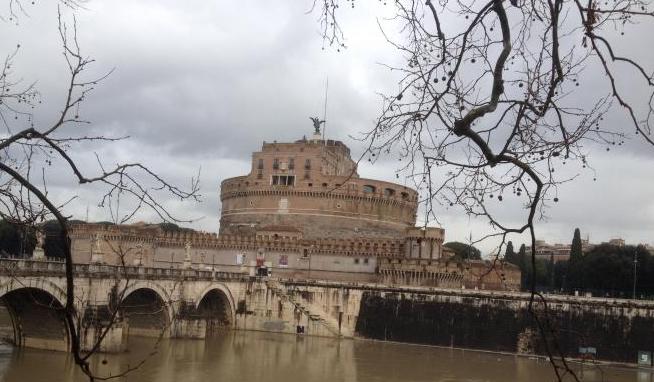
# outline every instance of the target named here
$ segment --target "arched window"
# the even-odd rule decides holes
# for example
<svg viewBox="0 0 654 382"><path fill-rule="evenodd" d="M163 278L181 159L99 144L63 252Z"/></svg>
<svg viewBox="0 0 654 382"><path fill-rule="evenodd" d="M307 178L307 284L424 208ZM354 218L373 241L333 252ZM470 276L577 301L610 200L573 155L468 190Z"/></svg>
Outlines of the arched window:
<svg viewBox="0 0 654 382"><path fill-rule="evenodd" d="M384 196L387 197L393 197L395 194L395 190L390 188L385 188L384 191Z"/></svg>
<svg viewBox="0 0 654 382"><path fill-rule="evenodd" d="M363 192L366 193L375 193L376 189L375 186L369 185L364 185L363 188Z"/></svg>

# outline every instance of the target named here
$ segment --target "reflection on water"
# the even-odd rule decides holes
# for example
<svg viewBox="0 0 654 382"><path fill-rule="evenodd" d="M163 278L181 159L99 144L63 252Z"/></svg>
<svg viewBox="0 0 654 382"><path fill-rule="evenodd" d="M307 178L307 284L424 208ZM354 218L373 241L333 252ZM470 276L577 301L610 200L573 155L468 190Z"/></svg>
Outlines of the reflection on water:
<svg viewBox="0 0 654 382"><path fill-rule="evenodd" d="M147 359L143 365L119 381L238 381L246 382L263 381L280 382L303 381L329 382L333 381L378 382L413 381L552 381L554 376L547 362L525 358L459 350L367 341L356 341L306 337L270 333L233 331L208 340L166 340L159 344L154 355L148 356L153 350L154 343L151 339L130 338L128 353L112 355L98 355L93 360L93 369L101 376L114 375ZM67 354L27 349L14 349L8 346L0 346L0 381L86 381ZM640 382L654 382L650 372L605 368L599 369L586 366L583 372L583 381Z"/></svg>

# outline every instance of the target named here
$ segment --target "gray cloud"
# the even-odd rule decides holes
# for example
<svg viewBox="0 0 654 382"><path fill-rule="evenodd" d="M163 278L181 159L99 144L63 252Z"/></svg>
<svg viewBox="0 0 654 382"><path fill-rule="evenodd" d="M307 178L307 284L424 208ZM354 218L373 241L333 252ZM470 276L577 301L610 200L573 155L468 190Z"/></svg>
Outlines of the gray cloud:
<svg viewBox="0 0 654 382"><path fill-rule="evenodd" d="M189 4L180 1L89 1L87 9L77 12L80 41L84 53L98 60L87 74L89 79L115 68L114 73L101 83L81 108L80 114L94 123L78 132L132 137L129 141L111 145L88 145L75 152L85 171L98 171L93 152L98 152L107 163L143 161L174 182L186 185L200 167L203 203L197 205L169 200L163 202L181 216L204 217L192 226L216 232L219 213L218 187L222 179L248 172L250 153L258 149L264 140L290 141L312 133L308 116L322 115L325 77L329 75L328 136L345 141L358 157L365 145L347 137L372 128L381 106L376 92L395 92L397 76L377 62L398 62L402 59L384 40L377 27L376 17L387 17L393 8L359 3L356 9L342 12L349 48L341 53L330 49L323 51L315 14L304 14L312 2L232 2ZM538 225L543 239L568 242L577 226L598 242L619 235L631 242L654 242L654 207L651 196L654 189L652 148L636 140L607 154L601 145L591 151L591 161L597 174L572 168L569 174L583 174L574 182L560 186L560 202L550 207L547 220ZM3 24L0 52L8 52L18 43L23 45L15 66L26 83L37 79L45 103L36 113L36 122L43 124L52 119L61 103L67 75L56 30L56 10L54 4L37 4L17 25ZM80 198L67 207L69 213L84 218L88 207L90 219L107 220L107 211L96 208L100 189L81 187L68 180L70 172L56 166L49 175L51 193L63 200L76 193ZM471 233L475 239L490 231L487 223L466 217L460 209L444 206L437 212L449 239L465 241ZM396 181L394 158L386 158L375 165L362 164L360 175ZM523 213L519 203L507 203L499 208L502 218L518 224ZM135 218L156 221L157 217L145 211ZM606 123L624 124L624 117L612 116ZM653 53L643 49L638 53L651 63ZM481 246L486 251L492 250L493 241ZM590 86L592 92L607 90Z"/></svg>

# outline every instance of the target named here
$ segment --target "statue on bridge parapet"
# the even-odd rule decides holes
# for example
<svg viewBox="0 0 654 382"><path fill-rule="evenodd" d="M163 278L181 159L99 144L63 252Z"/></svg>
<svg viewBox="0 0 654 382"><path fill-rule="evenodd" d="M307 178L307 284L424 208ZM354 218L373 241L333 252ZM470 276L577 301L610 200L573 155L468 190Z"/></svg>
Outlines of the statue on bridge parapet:
<svg viewBox="0 0 654 382"><path fill-rule="evenodd" d="M45 254L44 250L45 242L45 237L44 233L40 230L36 229L36 238L37 242L33 252L33 258L36 260L45 260Z"/></svg>
<svg viewBox="0 0 654 382"><path fill-rule="evenodd" d="M139 242L136 246L136 256L134 260L134 265L139 267L143 266L143 253L144 251L143 246L144 248L143 242Z"/></svg>
<svg viewBox="0 0 654 382"><path fill-rule="evenodd" d="M103 235L99 232L94 235L94 239L91 250L91 263L97 264L100 263L105 263L102 249L102 245Z"/></svg>
<svg viewBox="0 0 654 382"><path fill-rule="evenodd" d="M183 266L184 269L191 269L192 267L191 245L191 244L188 240L185 244L185 256Z"/></svg>

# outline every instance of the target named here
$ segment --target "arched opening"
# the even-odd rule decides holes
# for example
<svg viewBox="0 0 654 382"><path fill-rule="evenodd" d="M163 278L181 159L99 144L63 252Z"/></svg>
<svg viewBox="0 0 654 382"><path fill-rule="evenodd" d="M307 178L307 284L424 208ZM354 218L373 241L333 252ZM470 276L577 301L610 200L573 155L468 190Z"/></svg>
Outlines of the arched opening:
<svg viewBox="0 0 654 382"><path fill-rule="evenodd" d="M169 325L168 310L165 302L157 292L148 288L139 288L126 295L120 304L121 312L128 324L128 336L160 337Z"/></svg>
<svg viewBox="0 0 654 382"><path fill-rule="evenodd" d="M374 194L376 191L376 187L372 185L364 185L362 189L364 194Z"/></svg>
<svg viewBox="0 0 654 382"><path fill-rule="evenodd" d="M229 328L232 324L232 308L229 300L225 293L218 289L212 289L203 296L198 305L196 311L197 318L200 319L205 320L207 324L206 329L207 336L213 335Z"/></svg>
<svg viewBox="0 0 654 382"><path fill-rule="evenodd" d="M65 316L61 302L50 293L41 289L27 287L14 290L7 293L0 298L0 335L2 339L19 346L50 350L69 351L69 339Z"/></svg>

